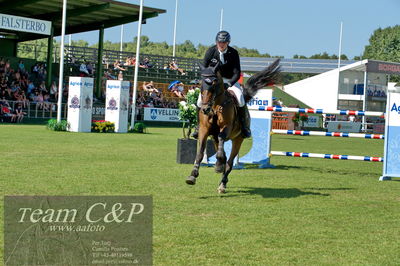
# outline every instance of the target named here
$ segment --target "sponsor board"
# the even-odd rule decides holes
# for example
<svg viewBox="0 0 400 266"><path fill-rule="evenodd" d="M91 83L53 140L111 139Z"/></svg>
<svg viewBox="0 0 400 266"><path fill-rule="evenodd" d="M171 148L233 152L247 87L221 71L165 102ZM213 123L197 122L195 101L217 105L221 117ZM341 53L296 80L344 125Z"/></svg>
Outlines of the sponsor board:
<svg viewBox="0 0 400 266"><path fill-rule="evenodd" d="M0 29L12 30L13 31L27 32L45 35L50 35L51 31L51 22L37 19L30 18L11 15L3 14L0 13Z"/></svg>
<svg viewBox="0 0 400 266"><path fill-rule="evenodd" d="M303 127L315 128L319 128L320 126L320 117L318 116L308 116L308 120L303 123Z"/></svg>
<svg viewBox="0 0 400 266"><path fill-rule="evenodd" d="M327 123L327 128L328 132L336 132L355 133L359 133L361 129L361 122L357 122L339 121L330 121L328 122Z"/></svg>
<svg viewBox="0 0 400 266"><path fill-rule="evenodd" d="M181 122L181 121L178 116L180 111L178 110L180 109L159 108L144 108L144 120L147 121L158 121L177 122Z"/></svg>

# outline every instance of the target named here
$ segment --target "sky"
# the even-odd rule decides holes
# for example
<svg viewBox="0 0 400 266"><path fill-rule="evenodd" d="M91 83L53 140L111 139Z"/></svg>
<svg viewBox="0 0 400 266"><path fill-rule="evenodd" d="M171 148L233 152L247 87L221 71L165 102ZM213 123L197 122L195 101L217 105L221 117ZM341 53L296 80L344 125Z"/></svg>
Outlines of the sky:
<svg viewBox="0 0 400 266"><path fill-rule="evenodd" d="M374 30L391 26L400 25L400 0L264 0L178 0L177 27L176 44L189 40L195 45L201 44L208 45L212 44L220 27L221 12L223 8L223 29L229 31L232 37L231 45L256 49L261 53L268 53L274 56L283 56L291 59L295 54L309 56L320 53L339 54L340 25L343 21L342 52L351 59L362 54ZM144 0L144 5L149 7L165 9L166 13L147 20L147 24L142 25L142 35L147 35L152 42L166 42L171 45L173 44L174 21L176 0ZM132 41L137 34L137 22L124 25L124 42ZM105 39L114 42L120 42L121 26L105 29ZM93 44L98 42L98 31L81 34L73 34L72 40L83 39ZM124 0L123 2L140 5L140 0Z"/></svg>

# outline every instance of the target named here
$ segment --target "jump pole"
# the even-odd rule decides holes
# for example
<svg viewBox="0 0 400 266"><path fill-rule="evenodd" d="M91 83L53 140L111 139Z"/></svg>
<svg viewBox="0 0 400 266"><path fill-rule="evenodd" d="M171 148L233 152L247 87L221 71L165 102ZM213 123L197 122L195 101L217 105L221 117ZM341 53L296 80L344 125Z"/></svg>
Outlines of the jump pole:
<svg viewBox="0 0 400 266"><path fill-rule="evenodd" d="M311 131L295 130L282 130L272 129L271 133L274 134L294 135L309 136L323 136L334 137L355 138L376 139L384 139L384 135L380 134L372 134L354 133L334 132Z"/></svg>
<svg viewBox="0 0 400 266"><path fill-rule="evenodd" d="M249 153L239 159L240 163L258 164L260 168L274 167L270 163L271 155L280 156L318 158L348 160L354 160L378 162L383 162L383 173L379 180L389 180L393 177L400 177L400 86L398 83L396 86L388 87L388 95L386 108L386 113L379 112L344 110L330 110L306 108L299 108L277 107L272 106L272 90L268 89L261 90L248 105L251 116L251 128L253 136L253 144ZM296 113L319 114L353 115L358 116L366 116L385 117L385 135L352 133L330 132L304 131L285 131L272 130L272 119L271 112L291 112ZM270 151L271 137L273 133L283 134L304 135L314 135L336 137L365 138L368 139L385 139L384 152L384 157L344 155L325 154L294 152ZM260 115L260 112L270 113L269 116ZM259 125L265 125L260 128ZM269 152L265 152L267 148ZM260 119L264 121L257 121Z"/></svg>
<svg viewBox="0 0 400 266"><path fill-rule="evenodd" d="M325 154L312 153L294 152L275 151L271 151L270 155L279 156L299 157L308 158L316 158L327 159L348 160L368 161L373 162L383 162L383 158L381 157L362 156L346 155Z"/></svg>

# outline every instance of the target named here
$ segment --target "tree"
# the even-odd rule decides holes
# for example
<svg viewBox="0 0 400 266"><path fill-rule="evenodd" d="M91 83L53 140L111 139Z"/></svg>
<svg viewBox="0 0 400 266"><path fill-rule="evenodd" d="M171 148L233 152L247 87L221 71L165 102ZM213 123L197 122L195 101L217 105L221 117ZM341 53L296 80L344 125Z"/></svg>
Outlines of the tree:
<svg viewBox="0 0 400 266"><path fill-rule="evenodd" d="M387 61L392 62L400 62L400 25L397 25L393 27L388 27L383 29L379 28L373 33L369 40L369 44L365 48L363 56L364 59L370 59Z"/></svg>

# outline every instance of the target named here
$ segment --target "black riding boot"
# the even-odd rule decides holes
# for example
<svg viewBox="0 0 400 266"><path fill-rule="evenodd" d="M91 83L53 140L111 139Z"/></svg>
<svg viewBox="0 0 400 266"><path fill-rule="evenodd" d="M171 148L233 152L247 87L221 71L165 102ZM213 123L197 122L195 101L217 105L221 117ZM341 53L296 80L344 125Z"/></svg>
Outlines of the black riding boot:
<svg viewBox="0 0 400 266"><path fill-rule="evenodd" d="M238 108L238 113L239 117L242 127L242 135L244 138L248 138L251 137L250 122L250 115L246 104L242 107Z"/></svg>
<svg viewBox="0 0 400 266"><path fill-rule="evenodd" d="M193 133L191 135L194 139L198 139L199 129L199 114L200 108L198 107L196 107L197 116L197 120L198 122L195 128Z"/></svg>

